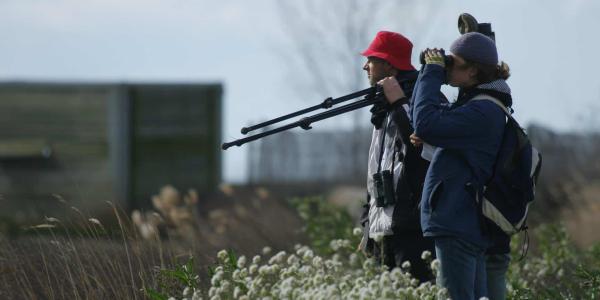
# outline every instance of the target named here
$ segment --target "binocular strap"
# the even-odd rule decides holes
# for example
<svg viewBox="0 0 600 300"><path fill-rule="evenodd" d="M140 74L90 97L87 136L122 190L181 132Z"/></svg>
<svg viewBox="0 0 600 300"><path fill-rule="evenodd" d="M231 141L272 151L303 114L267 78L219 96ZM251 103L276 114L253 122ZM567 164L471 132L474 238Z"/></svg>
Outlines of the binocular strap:
<svg viewBox="0 0 600 300"><path fill-rule="evenodd" d="M380 152L378 164L377 173L381 172L383 158L385 151L385 142L387 133L387 129L391 122L391 119L390 114L388 111L386 118L386 123L384 127L380 146ZM393 151L392 158L391 167L390 171L392 175L392 178L394 178L395 161L396 153L396 147L393 147ZM398 134L398 128L396 131L396 138Z"/></svg>

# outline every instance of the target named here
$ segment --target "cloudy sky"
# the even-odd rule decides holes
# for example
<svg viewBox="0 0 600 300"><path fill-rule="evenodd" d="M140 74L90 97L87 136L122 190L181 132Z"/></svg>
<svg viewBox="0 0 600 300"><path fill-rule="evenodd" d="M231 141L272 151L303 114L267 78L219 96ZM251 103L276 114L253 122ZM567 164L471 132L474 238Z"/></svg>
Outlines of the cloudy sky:
<svg viewBox="0 0 600 300"><path fill-rule="evenodd" d="M282 22L294 15L282 17L274 0L48 0L0 0L0 81L44 81L163 82L221 82L224 86L224 142L239 138L240 127L319 103L321 99L309 102L289 87L289 68L280 57L288 35ZM470 12L481 21L492 22L496 34L500 57L510 65L513 75L509 80L515 100L516 117L524 124L537 123L559 131L580 130L600 124L595 114L600 111L599 41L598 37L600 1L589 0L487 1L465 0L461 1L423 0L431 9L413 11L420 28L400 25L405 23L385 20L368 29L373 37L378 30L399 31L416 40L415 51L428 47L446 47L457 37L456 18L461 12ZM224 180L239 183L246 178L246 149L236 147L224 152ZM322 128L335 127L337 123L325 121ZM454 91L446 88L446 93L452 98ZM347 49L356 53L363 49Z"/></svg>

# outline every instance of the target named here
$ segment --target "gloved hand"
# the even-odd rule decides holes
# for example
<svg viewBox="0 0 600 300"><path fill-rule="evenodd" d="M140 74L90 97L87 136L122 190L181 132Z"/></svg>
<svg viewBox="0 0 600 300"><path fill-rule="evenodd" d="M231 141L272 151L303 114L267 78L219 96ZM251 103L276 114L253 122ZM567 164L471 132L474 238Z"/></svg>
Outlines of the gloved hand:
<svg viewBox="0 0 600 300"><path fill-rule="evenodd" d="M424 52L424 59L426 64L435 64L440 66L445 69L445 57L444 53L436 48L437 49L426 49Z"/></svg>

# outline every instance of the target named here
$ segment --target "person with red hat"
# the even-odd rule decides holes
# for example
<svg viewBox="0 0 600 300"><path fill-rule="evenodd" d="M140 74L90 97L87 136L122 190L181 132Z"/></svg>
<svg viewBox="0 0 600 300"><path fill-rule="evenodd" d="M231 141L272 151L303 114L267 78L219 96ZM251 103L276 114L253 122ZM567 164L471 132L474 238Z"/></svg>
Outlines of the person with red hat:
<svg viewBox="0 0 600 300"><path fill-rule="evenodd" d="M367 188L367 199L361 219L363 230L363 238L359 247L366 254L373 257L390 268L410 266L410 272L416 278L422 281L432 280L433 276L426 261L434 252L434 242L423 236L420 225L419 202L425 176L429 163L421 157L420 150L410 143L410 136L413 132L407 113L412 86L416 80L418 73L411 63L412 42L398 32L380 31L365 51L360 53L368 59L363 68L366 72L372 87L385 82L402 88L405 94L394 93L394 89L388 89L391 93L384 92L387 99L373 106L371 121L374 126L368 161Z"/></svg>

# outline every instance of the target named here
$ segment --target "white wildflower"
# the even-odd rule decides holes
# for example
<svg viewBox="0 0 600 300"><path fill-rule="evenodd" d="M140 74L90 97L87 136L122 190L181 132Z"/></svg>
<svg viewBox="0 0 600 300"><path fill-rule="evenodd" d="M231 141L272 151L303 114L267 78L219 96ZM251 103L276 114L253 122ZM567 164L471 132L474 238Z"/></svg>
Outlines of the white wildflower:
<svg viewBox="0 0 600 300"><path fill-rule="evenodd" d="M310 266L306 265L302 266L299 270L299 272L305 276L308 276L311 272L312 271Z"/></svg>
<svg viewBox="0 0 600 300"><path fill-rule="evenodd" d="M363 235L363 230L361 228L355 227L353 230L353 235L355 236L359 236Z"/></svg>
<svg viewBox="0 0 600 300"><path fill-rule="evenodd" d="M236 299L238 299L241 295L242 290L237 286L236 286L233 293L233 297Z"/></svg>
<svg viewBox="0 0 600 300"><path fill-rule="evenodd" d="M183 291L182 295L185 297L189 295L190 295L191 291L190 287L186 287Z"/></svg>
<svg viewBox="0 0 600 300"><path fill-rule="evenodd" d="M249 268L249 274L252 275L256 273L258 269L258 266L256 264L252 264Z"/></svg>
<svg viewBox="0 0 600 300"><path fill-rule="evenodd" d="M447 289L445 288L440 288L442 289L438 290L437 294L437 298L440 299L444 299L447 295Z"/></svg>
<svg viewBox="0 0 600 300"><path fill-rule="evenodd" d="M254 264L259 264L261 260L261 257L258 255L257 255L253 257L252 262Z"/></svg>
<svg viewBox="0 0 600 300"><path fill-rule="evenodd" d="M221 283L221 289L224 291L226 291L230 289L231 285L231 283L227 280L223 280Z"/></svg>
<svg viewBox="0 0 600 300"><path fill-rule="evenodd" d="M418 280L413 278L410 282L411 286L418 286L419 282Z"/></svg>
<svg viewBox="0 0 600 300"><path fill-rule="evenodd" d="M288 257L287 262L288 265L292 265L298 263L299 263L299 259L296 255L292 254Z"/></svg>
<svg viewBox="0 0 600 300"><path fill-rule="evenodd" d="M325 267L328 269L333 269L335 265L334 261L332 260L326 260L325 263ZM313 261L314 263L314 260Z"/></svg>
<svg viewBox="0 0 600 300"><path fill-rule="evenodd" d="M269 267L269 273L272 274L278 274L280 270L280 269L279 265L276 264Z"/></svg>
<svg viewBox="0 0 600 300"><path fill-rule="evenodd" d="M381 288L381 294L382 298L389 299L393 299L394 297L394 292L389 288L391 287L386 286Z"/></svg>
<svg viewBox="0 0 600 300"><path fill-rule="evenodd" d="M312 265L316 268L321 268L323 266L323 262L321 257L317 256L318 257L314 257L312 261Z"/></svg>
<svg viewBox="0 0 600 300"><path fill-rule="evenodd" d="M339 289L343 292L347 291L349 287L347 283L343 282L339 284Z"/></svg>
<svg viewBox="0 0 600 300"><path fill-rule="evenodd" d="M331 260L335 262L341 262L341 255L337 253L335 253L334 255L333 253Z"/></svg>
<svg viewBox="0 0 600 300"><path fill-rule="evenodd" d="M304 252L303 258L305 261L309 261L313 259L314 254L312 250L308 250Z"/></svg>
<svg viewBox="0 0 600 300"><path fill-rule="evenodd" d="M240 270L239 277L240 279L245 278L248 276L248 270L245 268L244 268Z"/></svg>
<svg viewBox="0 0 600 300"><path fill-rule="evenodd" d="M289 299L292 293L292 288L287 287L280 289L280 295L278 295L282 298L287 298Z"/></svg>
<svg viewBox="0 0 600 300"><path fill-rule="evenodd" d="M272 250L271 248L267 246L268 247L264 247L262 250L262 254L264 255L268 255L270 254Z"/></svg>
<svg viewBox="0 0 600 300"><path fill-rule="evenodd" d="M330 243L330 247L334 252L339 250L340 246L339 240L331 240Z"/></svg>
<svg viewBox="0 0 600 300"><path fill-rule="evenodd" d="M224 261L228 258L228 254L226 250L222 250L217 253L217 255L218 259L222 261Z"/></svg>
<svg viewBox="0 0 600 300"><path fill-rule="evenodd" d="M215 273L211 279L211 286L217 286L219 285L222 278L221 277L220 273Z"/></svg>
<svg viewBox="0 0 600 300"><path fill-rule="evenodd" d="M402 272L400 268L395 268L390 271L390 276L395 280L397 280L401 278L401 276Z"/></svg>
<svg viewBox="0 0 600 300"><path fill-rule="evenodd" d="M202 298L201 294L199 290L195 290L192 296L192 300L202 300Z"/></svg>
<svg viewBox="0 0 600 300"><path fill-rule="evenodd" d="M305 253L309 250L309 248L305 246L303 246L301 247L296 250L296 254L301 257L303 257Z"/></svg>
<svg viewBox="0 0 600 300"><path fill-rule="evenodd" d="M389 276L382 276L380 279L380 280L379 284L381 288L387 287L391 286L391 281Z"/></svg>
<svg viewBox="0 0 600 300"><path fill-rule="evenodd" d="M240 279L240 271L241 270L237 269L233 271L232 275L232 279L236 280L239 279Z"/></svg>
<svg viewBox="0 0 600 300"><path fill-rule="evenodd" d="M281 251L275 255L269 260L269 264L279 264L283 263L283 261L285 257L286 254L285 251Z"/></svg>
<svg viewBox="0 0 600 300"><path fill-rule="evenodd" d="M432 253L430 251L426 250L422 252L421 259L423 260L427 260L431 258Z"/></svg>
<svg viewBox="0 0 600 300"><path fill-rule="evenodd" d="M314 276L312 282L314 286L317 286L322 283L324 279L323 276L318 274Z"/></svg>
<svg viewBox="0 0 600 300"><path fill-rule="evenodd" d="M382 241L384 236L383 234L374 234L372 237L375 241L376 242L378 243Z"/></svg>
<svg viewBox="0 0 600 300"><path fill-rule="evenodd" d="M402 268L405 269L409 269L411 267L411 263L408 261L404 261L402 264Z"/></svg>
<svg viewBox="0 0 600 300"><path fill-rule="evenodd" d="M244 268L246 263L246 257L242 255L243 256L240 256L237 260L237 267L240 269Z"/></svg>
<svg viewBox="0 0 600 300"><path fill-rule="evenodd" d="M261 266L258 270L259 275L263 275L262 276L269 274L269 270L268 266L264 265L262 266Z"/></svg>
<svg viewBox="0 0 600 300"><path fill-rule="evenodd" d="M375 263L373 259L371 258L367 259L366 259L363 264L363 269L367 270L374 267Z"/></svg>

